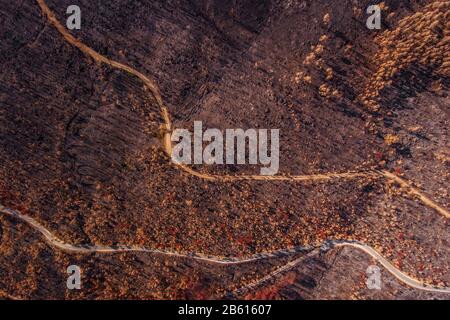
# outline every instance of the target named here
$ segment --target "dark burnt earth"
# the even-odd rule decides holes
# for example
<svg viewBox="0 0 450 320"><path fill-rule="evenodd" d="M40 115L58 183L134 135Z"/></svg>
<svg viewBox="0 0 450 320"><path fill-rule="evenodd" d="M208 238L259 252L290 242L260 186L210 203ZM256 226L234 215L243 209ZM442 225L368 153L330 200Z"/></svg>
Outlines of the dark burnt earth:
<svg viewBox="0 0 450 320"><path fill-rule="evenodd" d="M60 239L71 244L143 246L168 251L239 257L286 248L319 244L328 239L358 240L372 246L404 273L440 288L450 286L448 219L408 194L408 190L379 176L319 181L209 181L185 173L174 166L160 144L165 129L158 105L148 89L134 75L94 61L66 41L48 21L35 1L0 1L0 187L0 204L34 218ZM71 32L76 38L99 53L137 70L157 82L174 127L192 129L194 121L202 121L207 128L275 128L280 130L280 175L306 175L361 171L387 170L408 181L448 211L449 123L449 1L383 1L382 30L367 30L365 8L377 1L359 0L331 1L184 0L164 1L78 1L82 14L82 28ZM449 298L407 287L382 269L384 290L369 290L365 284L365 269L374 262L366 254L351 248L336 249L306 257L300 264L249 290L241 289L307 252L228 267L189 259L142 253L84 254L66 252L49 246L40 234L19 220L0 214L0 298L112 298L167 299L244 298L254 299ZM198 172L221 175L259 174L260 167L247 165L211 166L192 166ZM74 263L83 269L83 290L66 290L67 267ZM47 4L65 26L66 9L74 1L48 0Z"/></svg>

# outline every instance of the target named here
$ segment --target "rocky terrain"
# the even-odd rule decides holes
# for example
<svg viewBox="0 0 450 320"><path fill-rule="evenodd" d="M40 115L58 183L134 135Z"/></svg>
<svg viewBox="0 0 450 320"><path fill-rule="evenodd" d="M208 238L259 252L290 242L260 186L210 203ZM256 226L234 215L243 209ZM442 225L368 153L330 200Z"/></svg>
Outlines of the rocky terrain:
<svg viewBox="0 0 450 320"><path fill-rule="evenodd" d="M448 213L449 122L450 30L450 1L383 1L381 31L366 28L366 7L379 1L354 0L336 1L253 1L180 0L166 1L77 1L82 11L82 28L69 33L99 54L137 70L157 83L174 128L191 128L196 120L211 128L276 128L280 130L280 176L309 175L348 172L368 172L354 178L298 181L258 181L246 180L212 181L193 176L172 164L162 145L164 122L156 96L136 75L94 60L64 38L36 1L0 1L0 42L0 205L33 218L64 243L88 246L139 246L171 252L243 258L263 252L312 246L294 253L235 265L225 265L157 254L127 252L113 253L71 253L51 246L40 233L19 219L5 214L0 215L0 297L54 299L205 299L212 298L239 299L448 299L450 295L423 291L407 286L382 268L382 290L369 290L365 284L366 267L377 262L354 248L337 248L321 252L310 252L327 240L357 240L373 247L405 274L424 283L441 288L450 286L449 260ZM193 169L205 174L228 175L258 174L259 167L248 165L209 166L196 164ZM83 271L82 290L66 289L67 265L79 265ZM420 200L411 188L374 173L385 170L403 179L435 203L440 211ZM49 0L45 3L65 27L66 9L74 1ZM257 282L297 258L300 262L264 282Z"/></svg>

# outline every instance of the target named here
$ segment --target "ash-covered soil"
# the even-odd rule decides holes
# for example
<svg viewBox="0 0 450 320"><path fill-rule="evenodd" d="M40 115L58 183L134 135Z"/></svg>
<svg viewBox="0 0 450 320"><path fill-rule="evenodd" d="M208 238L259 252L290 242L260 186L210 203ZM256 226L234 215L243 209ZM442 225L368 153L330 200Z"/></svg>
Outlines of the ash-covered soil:
<svg viewBox="0 0 450 320"><path fill-rule="evenodd" d="M318 181L206 181L176 168L162 149L163 121L156 101L140 80L131 74L97 63L67 42L47 20L35 1L15 2L0 0L0 66L0 204L34 218L60 239L71 244L141 246L184 253L196 252L213 255L242 257L261 252L306 245L317 245L328 239L359 240L375 248L403 272L428 284L450 286L448 219L408 194L407 190L383 178L374 176ZM280 176L355 171L387 170L409 181L444 209L448 210L448 173L450 149L448 145L450 53L449 1L384 1L381 30L367 30L365 8L374 1L217 1L119 1L97 2L81 0L82 28L71 33L97 52L133 68L153 79L160 89L175 128L192 128L194 121L203 121L204 128L280 128ZM223 266L149 254L75 254L50 247L39 233L17 219L0 214L0 296L24 298L138 298L145 299L260 298L303 299L354 298L423 299L448 297L408 288L383 270L384 287L375 293L365 287L362 278L371 258L347 248L315 255L277 277L243 293L240 289L296 258L292 256L233 266ZM259 173L260 166L193 166L199 172L238 175ZM67 265L76 264L83 269L83 290L66 290ZM64 26L67 8L72 1L46 1Z"/></svg>

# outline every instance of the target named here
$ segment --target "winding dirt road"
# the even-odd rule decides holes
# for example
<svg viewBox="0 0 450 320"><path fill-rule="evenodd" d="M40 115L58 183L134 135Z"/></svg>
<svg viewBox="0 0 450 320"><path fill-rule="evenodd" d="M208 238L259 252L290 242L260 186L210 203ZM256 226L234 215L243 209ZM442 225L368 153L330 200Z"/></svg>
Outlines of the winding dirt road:
<svg viewBox="0 0 450 320"><path fill-rule="evenodd" d="M448 219L450 215L449 211L435 203L416 188L412 187L411 184L404 180L387 171L383 171L369 170L357 172L331 173L305 175L273 176L251 175L213 175L199 172L194 170L183 164L175 163L171 162L185 172L192 175L203 179L215 181L237 181L244 180L267 181L309 181L314 180L318 181L336 179L351 179L361 177L382 177L400 184L410 190L410 194L418 198L426 205L434 209ZM159 107L161 115L164 120L164 135L162 144L165 151L171 160L172 150L172 143L171 139L172 125L167 107L165 106L157 84L152 80L140 72L126 65L110 59L100 54L71 35L59 21L43 0L36 0L47 19L61 34L70 44L76 47L86 55L99 63L104 63L115 68L122 70L134 75L142 81L151 92Z"/></svg>
<svg viewBox="0 0 450 320"><path fill-rule="evenodd" d="M46 228L34 219L17 211L7 208L0 205L0 212L15 218L24 222L43 235L47 243L53 247L66 251L80 253L84 254L89 253L109 253L132 252L139 252L157 254L182 258L187 258L212 263L228 265L247 263L263 259L279 257L314 249L314 247L298 247L290 249L284 249L275 251L268 253L260 253L244 258L217 256L212 256L196 253L182 253L170 251L166 251L136 246L124 246L120 245L116 246L86 245L75 245L63 242L55 236Z"/></svg>
<svg viewBox="0 0 450 320"><path fill-rule="evenodd" d="M293 268L310 256L336 248L348 246L362 251L371 256L396 278L401 282L411 287L422 290L438 293L450 293L450 288L435 287L413 278L407 275L395 267L385 258L381 254L371 247L358 241L334 240L328 240L320 245L291 248L262 253L243 258L237 257L209 256L197 253L185 253L170 251L166 251L136 246L122 246L76 245L63 242L55 236L46 228L34 219L17 211L6 208L0 205L0 212L20 220L26 223L34 229L42 234L49 245L65 251L81 253L106 253L139 252L157 254L180 258L192 259L210 263L225 265L233 265L247 263L265 259L277 258L298 253L306 253L305 255L290 262L253 283L238 290L250 289Z"/></svg>
<svg viewBox="0 0 450 320"><path fill-rule="evenodd" d="M254 283L254 286L294 267L308 256L321 250L329 250L335 247L349 246L364 252L372 257L401 282L413 288L440 293L450 293L450 288L439 288L428 285L405 274L395 267L391 263L375 250L369 246L358 242L350 241L328 241L319 247L305 247L283 250L267 253L262 253L245 258L208 256L196 253L186 254L134 246L119 246L115 247L101 246L76 245L65 243L56 237L47 229L32 218L0 205L0 212L18 219L24 222L42 234L47 242L52 246L62 250L83 253L145 252L170 256L200 260L205 262L223 264L227 265L244 263L312 250L307 255L290 262ZM217 181L257 180L264 181L299 181L345 179L376 177L383 177L407 189L410 195L417 198L425 205L435 210L446 218L450 217L449 211L440 206L426 196L419 190L403 179L387 171L370 171L287 176L271 176L249 175L234 176L230 175L212 175L198 172L184 165L173 163L179 168L189 174L203 179ZM164 137L162 143L164 149L171 159L172 147L171 139L172 125L168 110L165 106L158 87L156 83L140 72L128 66L110 59L98 53L81 42L70 34L59 22L53 12L49 9L44 0L36 0L47 19L61 34L68 42L99 63L104 63L112 67L131 73L140 79L151 92L160 109L161 115L164 120Z"/></svg>
<svg viewBox="0 0 450 320"><path fill-rule="evenodd" d="M419 280L413 278L395 267L385 258L381 254L371 247L358 241L334 240L329 240L324 242L320 248L316 248L307 254L288 263L265 276L251 283L236 290L236 294L242 294L250 290L254 289L271 280L279 275L288 271L294 268L308 258L314 255L334 248L345 247L350 247L362 251L373 258L387 270L392 275L402 283L406 285L419 290L437 293L441 293L450 294L450 287L437 287L429 285Z"/></svg>

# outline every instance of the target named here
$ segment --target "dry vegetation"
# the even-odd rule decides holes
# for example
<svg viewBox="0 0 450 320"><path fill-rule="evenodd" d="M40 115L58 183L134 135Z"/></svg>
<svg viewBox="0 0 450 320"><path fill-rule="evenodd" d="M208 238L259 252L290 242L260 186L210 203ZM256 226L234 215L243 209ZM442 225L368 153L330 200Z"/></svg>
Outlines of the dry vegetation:
<svg viewBox="0 0 450 320"><path fill-rule="evenodd" d="M386 93L393 87L400 86L400 90L407 92L413 87L421 85L425 86L430 84L420 82L423 77L431 72L438 78L450 76L450 23L450 1L435 1L427 6L422 10L400 20L394 30L387 30L374 39L380 48L373 60L378 69L369 80L364 93L361 98L362 102L372 111L379 111L382 98L388 99L392 96ZM407 81L399 84L397 80L401 75L407 73Z"/></svg>

